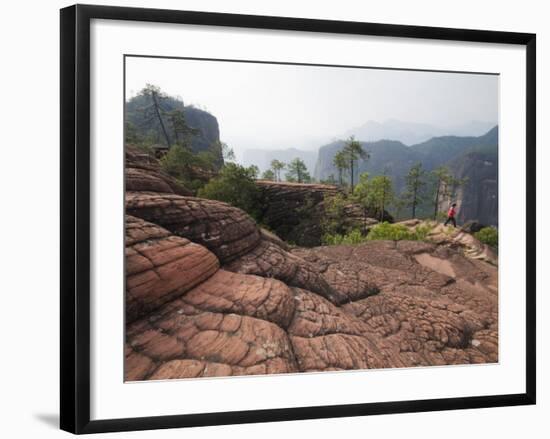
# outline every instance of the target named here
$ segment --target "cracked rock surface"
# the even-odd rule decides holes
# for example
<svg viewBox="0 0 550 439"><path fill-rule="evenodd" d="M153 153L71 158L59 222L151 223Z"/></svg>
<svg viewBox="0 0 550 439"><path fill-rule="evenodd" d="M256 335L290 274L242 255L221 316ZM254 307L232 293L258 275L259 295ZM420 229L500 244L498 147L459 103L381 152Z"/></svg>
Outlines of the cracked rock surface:
<svg viewBox="0 0 550 439"><path fill-rule="evenodd" d="M291 249L275 235L259 228L247 214L225 203L154 190L130 190L126 197L126 316L125 379L129 381L177 379L258 374L272 374L498 362L498 285L497 267L483 259L469 256L452 236L437 243L410 241L372 241L356 246L335 246Z"/></svg>
<svg viewBox="0 0 550 439"><path fill-rule="evenodd" d="M191 195L191 192L167 174L161 171L159 161L146 154L142 153L136 148L127 146L125 152L126 159L125 174L125 181L126 191L148 191L169 193L173 193L181 195Z"/></svg>

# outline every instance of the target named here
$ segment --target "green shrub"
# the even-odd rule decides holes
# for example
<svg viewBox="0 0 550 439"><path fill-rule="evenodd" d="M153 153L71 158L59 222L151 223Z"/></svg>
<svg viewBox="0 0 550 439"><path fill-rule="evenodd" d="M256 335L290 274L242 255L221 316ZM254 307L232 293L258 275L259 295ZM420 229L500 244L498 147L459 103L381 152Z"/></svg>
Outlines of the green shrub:
<svg viewBox="0 0 550 439"><path fill-rule="evenodd" d="M491 226L489 227L485 227L473 234L479 241L493 247L498 247L498 228Z"/></svg>
<svg viewBox="0 0 550 439"><path fill-rule="evenodd" d="M255 219L259 221L261 212L260 191L254 180L254 169L244 167L234 163L227 163L216 177L212 178L205 186L198 191L198 197L217 200L228 203L245 211Z"/></svg>
<svg viewBox="0 0 550 439"><path fill-rule="evenodd" d="M369 240L407 240L420 241L425 240L427 236L432 229L430 225L418 225L414 231L401 224L391 224L387 222L383 222L378 224L371 228L367 236L362 235L359 229L355 229L346 234L333 234L327 233L323 236L322 241L324 245L355 245L363 243Z"/></svg>
<svg viewBox="0 0 550 439"><path fill-rule="evenodd" d="M414 233L414 239L412 240L419 240L421 241L426 240L428 234L431 232L432 228L430 225L424 224L426 225L420 225L415 228Z"/></svg>
<svg viewBox="0 0 550 439"><path fill-rule="evenodd" d="M168 152L160 160L160 165L162 170L174 178L186 188L195 193L199 189L203 187L206 183L206 178L200 174L208 175L214 173L214 165L215 159L212 153L206 152L195 153L189 148L179 144L172 146Z"/></svg>
<svg viewBox="0 0 550 439"><path fill-rule="evenodd" d="M401 240L409 240L418 241L425 240L427 235L431 231L431 227L428 225L418 225L414 231L401 224L391 224L387 222L383 222L374 226L370 231L368 235L368 240L392 240L396 241Z"/></svg>
<svg viewBox="0 0 550 439"><path fill-rule="evenodd" d="M360 244L366 241L367 237L361 234L360 230L355 229L350 232L346 234L333 234L327 233L323 236L322 240L324 245L355 245Z"/></svg>

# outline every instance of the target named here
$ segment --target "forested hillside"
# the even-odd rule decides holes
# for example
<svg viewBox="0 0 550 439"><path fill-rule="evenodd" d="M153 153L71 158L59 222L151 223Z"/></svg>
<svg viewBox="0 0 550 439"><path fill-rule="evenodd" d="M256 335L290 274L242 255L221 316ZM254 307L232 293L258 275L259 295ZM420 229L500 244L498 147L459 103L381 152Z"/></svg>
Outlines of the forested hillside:
<svg viewBox="0 0 550 439"><path fill-rule="evenodd" d="M137 95L126 102L125 114L126 128L126 141L133 144L140 143L150 145L157 144L171 146L180 143L187 143L194 153L207 152L213 153L219 166L223 162L220 146L220 136L218 122L214 115L193 106L186 106L182 100L165 94L153 86L148 86Z"/></svg>
<svg viewBox="0 0 550 439"><path fill-rule="evenodd" d="M496 126L482 136L477 137L441 136L409 147L398 141L384 140L373 142L359 142L366 153L365 158L358 157L354 172L354 183L358 183L360 174L368 173L370 176L385 175L391 179L394 191L398 194L406 190L406 174L416 164L421 164L422 171L429 173L440 167L448 168L455 180L461 183L451 195L465 207L459 210L459 219L464 220L476 219L489 224L498 225L498 145L498 128ZM336 155L345 148L346 141L340 140L320 147L314 174L316 179L322 181L336 181L341 171L335 164ZM426 194L419 207L420 217L429 215L432 195ZM344 169L346 182L350 180L349 167Z"/></svg>

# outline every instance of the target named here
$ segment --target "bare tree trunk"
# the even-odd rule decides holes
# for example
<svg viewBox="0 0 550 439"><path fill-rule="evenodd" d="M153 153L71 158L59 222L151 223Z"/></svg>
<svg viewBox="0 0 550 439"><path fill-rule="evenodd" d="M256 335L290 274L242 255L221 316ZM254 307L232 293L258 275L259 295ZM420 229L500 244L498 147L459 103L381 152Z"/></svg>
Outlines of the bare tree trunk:
<svg viewBox="0 0 550 439"><path fill-rule="evenodd" d="M353 194L354 184L354 161L352 160L350 160L350 178L351 194Z"/></svg>
<svg viewBox="0 0 550 439"><path fill-rule="evenodd" d="M156 92L152 91L152 97L156 114L161 126L164 135L169 149L170 147L171 149L171 144L166 128L164 124L159 110L159 106L157 98Z"/></svg>
<svg viewBox="0 0 550 439"><path fill-rule="evenodd" d="M415 185L413 194L412 207L412 218L414 219L416 216L416 209L417 197L417 193L416 182Z"/></svg>

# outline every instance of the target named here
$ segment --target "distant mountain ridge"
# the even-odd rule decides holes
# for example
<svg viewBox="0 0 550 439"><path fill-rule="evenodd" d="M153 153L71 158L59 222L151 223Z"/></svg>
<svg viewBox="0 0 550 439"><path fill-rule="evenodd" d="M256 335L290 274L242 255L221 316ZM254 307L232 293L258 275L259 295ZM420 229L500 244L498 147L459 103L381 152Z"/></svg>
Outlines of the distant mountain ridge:
<svg viewBox="0 0 550 439"><path fill-rule="evenodd" d="M285 163L288 163L295 158L299 158L304 161L309 172L312 173L315 167L317 159L317 151L302 150L295 148L289 148L287 149L272 150L252 149L246 150L240 162L245 166L256 165L260 170L262 172L270 168L270 164L272 160L276 159Z"/></svg>
<svg viewBox="0 0 550 439"><path fill-rule="evenodd" d="M394 140L381 140L373 142L361 142L364 149L369 152L370 158L366 161L360 159L356 175L367 171L371 176L385 174L392 177L396 193L402 192L405 184L404 177L414 164L421 162L424 169L430 171L439 166L446 165L451 169L457 178L468 178L468 182L459 195L462 203L470 207L460 210L459 219L465 220L476 219L487 224L498 224L498 186L498 126L495 126L483 135L476 137L444 136L432 138L424 142L410 146ZM314 175L317 180L326 180L332 177L337 178L337 171L333 164L334 155L344 147L345 141L339 140L320 147ZM485 196L477 196L481 188L485 188Z"/></svg>
<svg viewBox="0 0 550 439"><path fill-rule="evenodd" d="M434 137L438 137L451 135L458 136L479 136L485 133L495 125L493 122L472 121L458 125L446 127L436 126L422 123L406 122L394 119L390 119L383 122L369 121L358 127L351 129L344 133L342 137L346 138L352 135L358 140L371 142L381 140L395 140L407 145L414 145L428 140Z"/></svg>
<svg viewBox="0 0 550 439"><path fill-rule="evenodd" d="M463 124L445 128L427 124L400 121L395 119L391 119L384 122L368 121L360 127L350 130L343 134L340 138L347 138L354 134L356 139L365 142L375 143L379 141L396 141L404 146L411 145L418 145L438 137L473 137L482 135L491 129L495 125L489 122L471 121ZM271 161L275 159L287 163L296 158L302 159L311 173L317 175L316 170L318 155L317 150L294 148L268 149L253 148L246 149L239 162L246 166L257 165L262 172L270 168ZM428 150L431 146L427 145L424 149ZM399 147L394 145L395 149Z"/></svg>

